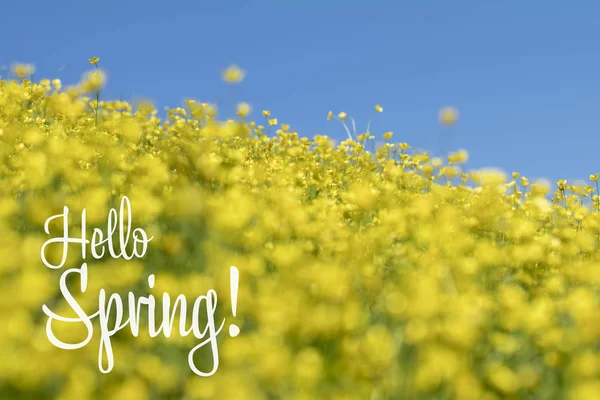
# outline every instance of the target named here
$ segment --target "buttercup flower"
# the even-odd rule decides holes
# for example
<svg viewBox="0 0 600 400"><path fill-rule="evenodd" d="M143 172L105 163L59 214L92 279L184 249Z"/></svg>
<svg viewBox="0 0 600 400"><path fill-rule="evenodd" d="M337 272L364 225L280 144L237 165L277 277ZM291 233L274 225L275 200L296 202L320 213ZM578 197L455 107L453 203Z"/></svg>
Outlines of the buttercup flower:
<svg viewBox="0 0 600 400"><path fill-rule="evenodd" d="M240 68L236 65L232 65L225 69L222 74L222 77L224 81L231 84L235 84L239 83L243 80L245 76L245 72Z"/></svg>
<svg viewBox="0 0 600 400"><path fill-rule="evenodd" d="M453 125L458 119L458 110L452 107L444 107L440 110L439 115L439 119L442 124L448 126Z"/></svg>
<svg viewBox="0 0 600 400"><path fill-rule="evenodd" d="M237 107L237 114L241 117L245 117L249 115L251 111L251 108L249 104L244 102L240 103L239 103Z"/></svg>
<svg viewBox="0 0 600 400"><path fill-rule="evenodd" d="M20 78L24 78L31 75L35 72L35 66L31 64L22 64L18 63L13 65L12 69L13 73L19 77Z"/></svg>

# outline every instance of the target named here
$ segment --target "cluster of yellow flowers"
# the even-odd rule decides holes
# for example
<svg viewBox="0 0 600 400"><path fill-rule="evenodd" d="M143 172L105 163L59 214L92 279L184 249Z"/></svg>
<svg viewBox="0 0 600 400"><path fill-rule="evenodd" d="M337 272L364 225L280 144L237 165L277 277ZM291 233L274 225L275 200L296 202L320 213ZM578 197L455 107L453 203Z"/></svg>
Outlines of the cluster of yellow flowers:
<svg viewBox="0 0 600 400"><path fill-rule="evenodd" d="M462 171L467 152L451 153L445 160L411 152L409 144L391 142L391 131L384 134L385 144L374 152L365 150L371 133L335 144L327 136L303 137L265 112L263 124L241 120L218 121L216 106L189 100L184 108L171 109L163 122L149 103L135 108L123 101L101 101L83 96L100 90L106 76L97 68L76 86L63 90L60 80L27 81L31 67L18 66L18 80L0 80L0 320L0 399L152 399L303 400L466 399L595 399L600 391L600 222L597 175L590 176L592 184L575 186L561 180L553 194L548 184L494 170ZM47 339L41 305L48 304L61 316L75 316L58 292L59 271L44 268L40 260L44 221L67 205L74 216L86 207L88 229L105 224L107 212L126 194L134 209L135 224L154 236L144 259L127 261L108 258L90 263L88 290L76 298L85 310L97 310L99 288L111 293L153 293L159 300L163 292L194 298L212 288L221 293L229 292L229 265L240 268L240 284L236 323L242 328L239 337L219 336L221 364L215 376L201 379L190 371L185 360L194 338L133 336L125 332L112 338L116 364L111 374L103 375L97 369L97 345L73 351L54 348ZM60 340L75 342L85 339L85 327L65 323L54 327ZM245 74L237 67L224 72L223 79L239 82ZM227 296L220 296L219 315L232 318ZM456 121L456 110L446 109L439 114L443 124ZM66 268L81 266L81 254L70 252ZM147 275L156 273L156 287L148 289ZM243 103L237 112L245 118L251 108ZM80 226L74 217L73 232Z"/></svg>

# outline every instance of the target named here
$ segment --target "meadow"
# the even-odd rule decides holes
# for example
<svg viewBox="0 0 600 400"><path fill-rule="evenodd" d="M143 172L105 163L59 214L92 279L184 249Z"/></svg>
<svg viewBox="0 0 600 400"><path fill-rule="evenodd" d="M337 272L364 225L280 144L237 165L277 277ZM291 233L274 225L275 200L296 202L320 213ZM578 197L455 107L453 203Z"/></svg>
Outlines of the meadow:
<svg viewBox="0 0 600 400"><path fill-rule="evenodd" d="M78 84L64 87L58 79L31 80L32 66L15 65L12 78L0 80L0 321L0 399L164 399L291 400L560 399L600 399L600 221L597 173L585 184L532 182L517 172L462 169L469 155L463 149L439 158L414 151L391 132L355 132L353 119L343 112L326 116L342 123L349 138L336 144L328 136L305 137L269 113L240 102L237 119L220 120L216 105L189 100L160 119L154 106L101 98L105 77L95 57L91 69ZM47 219L70 207L69 231L81 236L81 213L85 207L87 237L93 237L95 227L105 227L110 208L117 208L124 195L132 202L134 223L153 237L143 258L126 260L105 256L89 260L87 290L81 294L78 281L67 282L78 303L90 314L98 309L98 292L162 296L184 294L193 299L212 288L220 294L216 315L231 317L229 266L238 266L240 275L236 322L242 331L237 337L219 336L220 366L214 377L198 377L187 367L188 350L197 344L195 337L151 337L142 330L136 339L126 330L113 336L114 368L108 375L98 371L98 336L86 347L68 352L48 342L43 303L65 318L76 314L62 298L58 283L62 271L45 267L39 252L48 237L43 228ZM83 324L56 323L53 330L63 342L80 342L87 336ZM42 254L53 265L60 264L63 248L51 245ZM81 266L81 251L69 251L62 269ZM439 114L441 125L457 123L457 111L449 108ZM243 80L242 70L229 68L222 78L233 84ZM211 354L198 351L195 363L210 368ZM61 225L51 222L47 229L61 233ZM157 277L154 287L147 286L150 273ZM373 107L374 116L385 110L379 105ZM375 140L386 143L374 149Z"/></svg>

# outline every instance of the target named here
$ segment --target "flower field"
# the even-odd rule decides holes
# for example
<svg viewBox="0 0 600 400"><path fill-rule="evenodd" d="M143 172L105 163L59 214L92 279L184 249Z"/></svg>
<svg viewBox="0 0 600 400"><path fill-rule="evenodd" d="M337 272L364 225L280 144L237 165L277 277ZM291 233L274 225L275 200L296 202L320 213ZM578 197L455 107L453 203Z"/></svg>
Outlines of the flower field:
<svg viewBox="0 0 600 400"><path fill-rule="evenodd" d="M249 104L239 104L237 120L219 120L216 105L187 100L187 107L171 109L162 121L152 105L103 100L100 95L105 76L97 66L77 85L63 88L59 80L30 81L28 66L15 67L15 79L0 81L0 320L0 399L224 399L228 400L555 399L600 399L600 220L597 175L590 176L589 185L573 186L564 180L553 185L494 170L463 171L468 154L461 150L441 159L413 152L408 144L396 142L392 133L351 132L338 145L326 136L304 137L266 112L252 123ZM69 206L69 232L81 236L81 211L86 208L88 238L96 227L105 229L110 208L117 208L124 195L131 201L133 224L154 237L142 259L88 258L89 281L83 294L76 278L66 283L88 316L99 310L99 292L156 296L158 309L163 292L192 299L214 289L220 294L216 316L233 321L242 329L238 337L218 336L220 365L213 377L197 377L187 365L188 351L200 341L192 336L151 337L145 328L135 338L126 328L112 337L115 366L107 375L98 370L99 335L95 332L88 346L67 352L48 342L43 304L64 317L77 316L61 295L58 282L63 269L80 267L83 261L78 247L70 251L62 270L44 267L39 252L47 238L45 220ZM83 323L53 322L54 333L62 342L79 343L87 337ZM236 317L231 316L229 266L238 266L240 277ZM206 348L196 354L196 364L211 368L212 356ZM60 264L62 246L47 247L46 258ZM235 83L243 78L242 70L228 69L222 78ZM439 115L442 123L454 123L456 112L448 108ZM61 235L61 225L50 223L49 231ZM157 276L153 289L148 286L149 274ZM345 124L350 118L343 113L336 117ZM386 142L372 151L374 140Z"/></svg>

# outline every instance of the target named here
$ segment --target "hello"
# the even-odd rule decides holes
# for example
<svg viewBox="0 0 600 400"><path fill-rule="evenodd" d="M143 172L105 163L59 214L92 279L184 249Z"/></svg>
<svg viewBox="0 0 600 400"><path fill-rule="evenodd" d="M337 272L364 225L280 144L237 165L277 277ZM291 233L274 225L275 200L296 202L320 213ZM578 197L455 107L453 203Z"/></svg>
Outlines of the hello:
<svg viewBox="0 0 600 400"><path fill-rule="evenodd" d="M44 228L46 234L50 234L49 223L54 220L62 218L63 228L63 236L48 239L41 248L41 259L45 266L52 269L59 269L63 267L67 259L69 243L81 244L82 259L86 259L88 249L87 245L90 244L92 258L100 259L104 256L107 250L112 258L130 260L135 257L140 258L144 256L148 248L148 244L154 237L149 238L143 229L137 228L132 231L132 215L131 204L127 196L122 196L119 213L113 208L108 212L107 229L106 235L99 227L94 229L91 240L87 239L86 218L86 209L82 210L81 227L81 238L69 236L69 222L68 218L69 208L65 206L62 213L50 217L45 221ZM56 266L46 259L45 251L47 246L56 243L62 243L63 247L61 262ZM134 241L130 255L126 251L131 238ZM113 243L113 236L118 231L119 243ZM126 206L128 219L124 220L124 212Z"/></svg>

